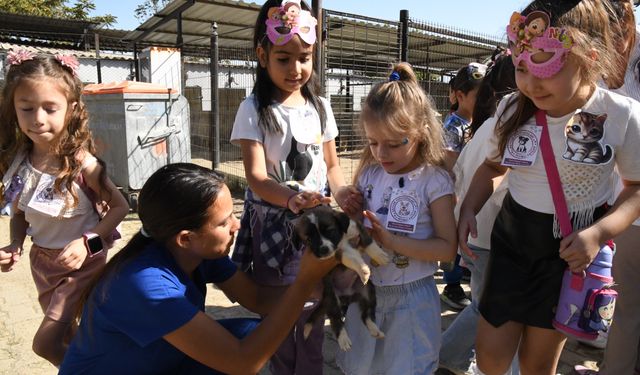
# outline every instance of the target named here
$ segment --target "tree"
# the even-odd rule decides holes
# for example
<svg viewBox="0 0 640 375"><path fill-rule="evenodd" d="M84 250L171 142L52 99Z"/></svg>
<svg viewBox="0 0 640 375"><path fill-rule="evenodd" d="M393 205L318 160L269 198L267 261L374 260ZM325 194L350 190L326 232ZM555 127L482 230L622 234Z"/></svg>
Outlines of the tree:
<svg viewBox="0 0 640 375"><path fill-rule="evenodd" d="M90 17L89 12L96 9L93 0L75 0L72 5L67 5L68 0L0 0L0 11L10 13L38 16L79 20L83 20L101 23L110 26L116 21L116 17L110 14L107 14L102 16Z"/></svg>
<svg viewBox="0 0 640 375"><path fill-rule="evenodd" d="M150 17L166 6L172 0L145 0L142 4L137 7L134 12L134 16L140 21L144 21Z"/></svg>

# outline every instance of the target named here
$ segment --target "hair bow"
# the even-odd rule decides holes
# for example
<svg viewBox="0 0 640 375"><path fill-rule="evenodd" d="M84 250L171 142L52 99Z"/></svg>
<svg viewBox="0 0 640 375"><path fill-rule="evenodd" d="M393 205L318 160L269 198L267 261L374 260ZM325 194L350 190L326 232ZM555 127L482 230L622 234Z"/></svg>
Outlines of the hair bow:
<svg viewBox="0 0 640 375"><path fill-rule="evenodd" d="M58 54L54 56L57 61L63 66L69 68L74 76L78 77L78 74L79 62L75 56L71 55L62 55Z"/></svg>
<svg viewBox="0 0 640 375"><path fill-rule="evenodd" d="M19 65L26 61L32 60L36 57L36 53L23 49L15 51L9 51L7 55L7 61L9 65Z"/></svg>

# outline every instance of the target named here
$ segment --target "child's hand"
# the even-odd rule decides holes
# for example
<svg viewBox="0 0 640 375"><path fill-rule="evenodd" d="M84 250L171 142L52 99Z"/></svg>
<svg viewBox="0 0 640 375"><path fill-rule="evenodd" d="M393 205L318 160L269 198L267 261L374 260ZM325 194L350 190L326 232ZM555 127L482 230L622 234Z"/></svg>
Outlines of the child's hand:
<svg viewBox="0 0 640 375"><path fill-rule="evenodd" d="M572 233L561 240L559 249L560 257L567 262L571 272L580 273L586 269L596 257L600 247L598 232L592 227L591 227Z"/></svg>
<svg viewBox="0 0 640 375"><path fill-rule="evenodd" d="M287 208L293 212L297 214L302 210L307 208L311 208L317 206L321 204L329 204L332 200L328 197L326 197L320 193L316 192L300 192L290 197L287 202Z"/></svg>
<svg viewBox="0 0 640 375"><path fill-rule="evenodd" d="M363 206L363 198L362 194L355 186L351 185L347 185L340 188L335 192L334 197L337 203L348 216L353 217L361 213Z"/></svg>
<svg viewBox="0 0 640 375"><path fill-rule="evenodd" d="M79 238L70 242L57 257L56 261L69 269L80 269L85 260L87 256L87 250L83 238Z"/></svg>
<svg viewBox="0 0 640 375"><path fill-rule="evenodd" d="M13 270L14 266L19 260L21 256L23 251L22 247L15 244L11 244L5 247L0 248L0 272L8 272Z"/></svg>
<svg viewBox="0 0 640 375"><path fill-rule="evenodd" d="M387 251L391 250L393 248L390 245L393 240L393 234L386 229L377 217L372 211L367 210L362 212L365 218L369 219L371 224L371 228L370 232L375 241L382 247Z"/></svg>
<svg viewBox="0 0 640 375"><path fill-rule="evenodd" d="M470 249L467 243L469 234L472 238L477 238L477 225L476 218L473 212L467 211L460 211L458 223L458 242L459 248L463 250L471 259L477 259L477 255Z"/></svg>

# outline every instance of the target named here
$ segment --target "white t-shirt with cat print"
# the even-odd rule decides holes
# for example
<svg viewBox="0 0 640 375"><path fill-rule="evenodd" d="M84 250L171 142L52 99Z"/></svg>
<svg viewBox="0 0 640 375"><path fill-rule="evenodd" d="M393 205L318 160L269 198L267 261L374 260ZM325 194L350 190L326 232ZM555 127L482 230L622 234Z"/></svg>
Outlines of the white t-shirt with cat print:
<svg viewBox="0 0 640 375"><path fill-rule="evenodd" d="M580 111L589 115L583 117L590 120L582 121L572 113L558 118L547 116L548 127L554 154L568 205L571 212L579 211L587 205L593 207L599 206L610 200L614 193L612 186L612 174L616 164L623 179L634 181L640 181L640 114L640 102L598 87ZM514 166L508 175L509 192L518 203L528 208L539 212L553 214L554 207L541 154L539 148L532 166ZM498 136L493 136L487 143L487 158L498 163L502 161L502 155L498 155ZM483 125L495 129L497 119L505 109L508 102L515 99L517 93L501 101L495 116L490 119ZM598 135L599 146L589 143L584 146L576 146L576 139L585 134ZM535 117L531 117L520 129L536 125ZM506 120L515 109L514 105L501 117ZM522 136L517 132L507 144L519 144L515 137ZM569 137L565 135L567 126L574 135ZM529 140L529 148L536 142Z"/></svg>
<svg viewBox="0 0 640 375"><path fill-rule="evenodd" d="M290 107L280 104L275 104L271 107L282 130L282 134L275 134L265 133L258 125L258 116L254 95L250 95L241 103L237 112L231 136L230 142L237 145L240 139L254 140L261 143L264 147L267 172L273 179L283 184L294 185L301 190L324 192L327 182L327 168L324 161L323 144L336 138L338 134L338 130L331 107L326 99L320 98L326 113L326 128L322 135L319 115L313 106L309 103L296 107Z"/></svg>

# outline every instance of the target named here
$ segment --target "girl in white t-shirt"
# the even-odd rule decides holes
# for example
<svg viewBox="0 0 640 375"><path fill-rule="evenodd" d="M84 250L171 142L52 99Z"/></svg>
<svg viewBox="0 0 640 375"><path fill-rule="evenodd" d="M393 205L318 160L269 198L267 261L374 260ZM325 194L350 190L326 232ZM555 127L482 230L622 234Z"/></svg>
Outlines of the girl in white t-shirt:
<svg viewBox="0 0 640 375"><path fill-rule="evenodd" d="M477 365L484 374L504 374L517 350L522 373L554 373L566 338L563 334L553 329L552 321L560 292L562 275L567 266L574 272L582 272L595 257L602 243L622 232L640 213L640 166L637 162L640 156L640 103L600 88L595 84L613 64L608 15L603 2L595 0L552 2L535 0L523 12L512 15L507 31L516 70L516 81L519 93L501 102L495 116L482 126L494 129L495 136L487 143L487 159L477 170L461 207L458 232L462 248L471 254L466 244L468 234L476 235L476 215L493 191L492 179L510 170L507 176L509 189L492 229L490 259L480 306L481 317L476 342ZM543 122L548 122L548 131L574 230L569 236L561 239L553 201L539 145L543 137ZM613 207L608 208L606 203L613 196L612 176L616 165L626 185ZM535 116L538 110L543 111L539 125Z"/></svg>
<svg viewBox="0 0 640 375"><path fill-rule="evenodd" d="M338 364L346 374L431 374L437 370L441 331L439 296L433 276L437 269L437 261L450 261L454 259L457 247L453 209L453 182L444 167L444 150L441 124L437 121L432 103L417 82L414 72L407 63L395 65L389 81L375 85L364 102L360 121L369 144L364 150L355 177L355 183L364 196L365 206L365 225L370 227L375 240L392 255L392 262L386 266L373 267L370 281L375 285L377 305L374 320L385 336L381 341L372 337L360 318L360 307L356 304L350 305L345 322L347 331L353 343L349 352L338 352Z"/></svg>
<svg viewBox="0 0 640 375"><path fill-rule="evenodd" d="M241 147L248 187L245 199L245 211L232 258L244 270L252 269L255 280L261 284L274 286L291 284L297 274L302 250L294 247L291 241L292 227L291 221L301 210L329 202L328 194L330 190L338 204L348 213L356 212L361 206L360 194L353 188L347 188L339 165L334 141L339 132L329 103L317 94L316 78L312 69L316 38L316 19L310 14L308 6L297 1L270 0L263 5L257 19L254 40L258 61L255 84L252 95L242 102L237 113L230 141ZM308 316L318 303L311 301L294 329L271 360L271 370L276 374L321 374L323 364L322 357L323 323L319 321L305 341L302 328Z"/></svg>
<svg viewBox="0 0 640 375"><path fill-rule="evenodd" d="M11 212L10 245L0 248L0 269L4 272L11 270L21 257L25 238L29 235L33 243L29 253L31 271L38 293L38 299L45 316L35 334L32 347L35 353L57 366L61 363L68 345L76 330L75 308L84 290L95 275L105 265L106 253L102 248L113 237L112 232L128 212L127 202L107 176L104 164L94 157L95 149L88 125L88 114L81 97L82 84L77 75L78 61L72 56L39 55L26 50L10 51L7 60L9 66L2 94L0 137L0 171L4 193L3 206ZM107 203L109 207L102 221L95 207L97 201Z"/></svg>

